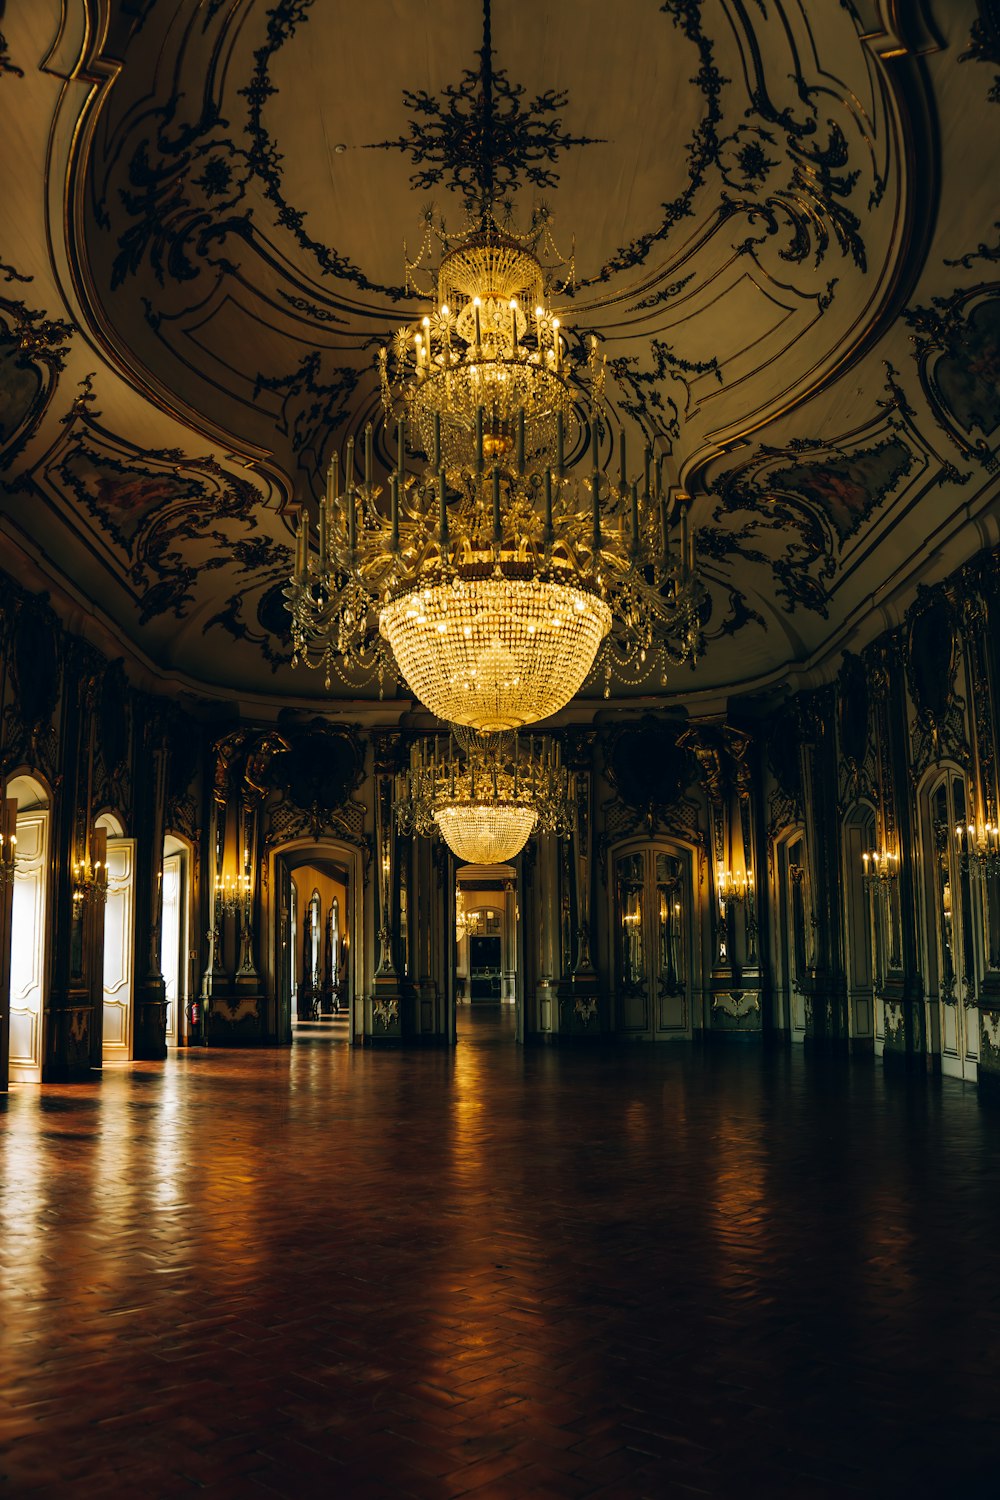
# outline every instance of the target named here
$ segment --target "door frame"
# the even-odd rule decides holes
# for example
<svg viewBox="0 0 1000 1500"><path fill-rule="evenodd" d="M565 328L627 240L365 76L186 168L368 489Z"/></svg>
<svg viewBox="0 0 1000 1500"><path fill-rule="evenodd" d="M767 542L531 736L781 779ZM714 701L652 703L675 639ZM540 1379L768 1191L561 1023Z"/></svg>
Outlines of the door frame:
<svg viewBox="0 0 1000 1500"><path fill-rule="evenodd" d="M608 847L606 870L609 985L612 1028L618 1034L633 1040L664 1042L693 1040L694 1032L706 1029L709 998L706 991L705 926L701 901L697 899L705 878L703 847L687 837L663 833L654 838L632 837L618 841ZM644 890L651 892L655 887L655 854L661 853L684 860L687 868L688 928L686 945L688 970L687 1020L683 1028L664 1028L659 1026L655 994L649 994L648 1026L641 1031L624 1029L621 1024L616 865L623 857L646 852ZM649 941L653 922L651 901L647 901L643 924L647 948L647 974L651 974L655 945Z"/></svg>
<svg viewBox="0 0 1000 1500"><path fill-rule="evenodd" d="M274 1008L274 1034L284 1041L291 1038L291 1002L280 993L281 978L287 968L281 954L281 941L290 941L290 934L282 934L281 881L289 882L294 873L288 863L290 856L304 864L311 860L334 862L347 872L348 921L342 924L342 933L348 940L347 982L350 996L348 1040L351 1045L361 1045L364 1037L365 1007L373 976L373 966L370 962L371 942L366 942L365 853L355 845L335 838L300 837L283 842L267 852L267 884L263 894L265 907L263 929L266 934L265 970Z"/></svg>

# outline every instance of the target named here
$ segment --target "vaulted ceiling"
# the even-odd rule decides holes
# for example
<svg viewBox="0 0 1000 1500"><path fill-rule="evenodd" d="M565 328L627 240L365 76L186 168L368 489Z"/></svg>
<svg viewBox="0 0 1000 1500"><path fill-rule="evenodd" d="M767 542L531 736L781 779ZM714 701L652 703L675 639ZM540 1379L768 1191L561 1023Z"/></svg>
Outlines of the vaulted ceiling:
<svg viewBox="0 0 1000 1500"><path fill-rule="evenodd" d="M595 334L611 368L603 456L614 466L623 433L634 461L650 439L667 454L671 477L694 493L699 556L711 592L707 656L660 697L694 707L833 670L840 653L897 620L917 588L997 538L1000 401L1000 151L1000 18L991 0L823 0L492 0L504 199L522 222L542 202L551 210L553 242L574 259L577 286L560 309L579 353ZM481 116L478 77L484 14L473 0L32 0L0 16L4 227L0 251L0 546L5 557L105 621L149 675L261 707L326 701L322 681L291 668L283 597L296 506L315 503L331 453L373 420L385 466L375 349L421 309L404 280L431 203L455 226L463 220ZM600 702L600 684L584 690L581 713Z"/></svg>

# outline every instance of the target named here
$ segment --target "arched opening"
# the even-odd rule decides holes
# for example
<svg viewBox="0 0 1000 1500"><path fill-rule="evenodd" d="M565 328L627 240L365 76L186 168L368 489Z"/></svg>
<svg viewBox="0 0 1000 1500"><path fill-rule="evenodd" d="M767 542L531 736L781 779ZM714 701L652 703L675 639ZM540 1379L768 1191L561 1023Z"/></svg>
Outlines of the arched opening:
<svg viewBox="0 0 1000 1500"><path fill-rule="evenodd" d="M702 999L702 961L700 935L694 917L694 852L690 846L669 840L621 845L610 851L611 879L609 883L614 959L614 1007L616 1028L625 1036L649 1040L691 1039Z"/></svg>
<svg viewBox="0 0 1000 1500"><path fill-rule="evenodd" d="M95 819L95 828L106 833L107 888L104 909L103 998L101 1061L105 1063L129 1061L132 1053L134 982L134 924L135 840L127 837L121 820L113 812L107 812Z"/></svg>
<svg viewBox="0 0 1000 1500"><path fill-rule="evenodd" d="M275 902L274 969L279 1034L297 1041L321 1039L345 1042L352 1037L351 1020L355 995L363 993L354 980L352 932L358 915L353 908L357 882L355 852L323 843L278 851L274 858Z"/></svg>
<svg viewBox="0 0 1000 1500"><path fill-rule="evenodd" d="M775 856L774 950L775 958L775 1027L796 1042L804 1041L806 1030L806 990L805 981L810 960L811 908L811 892L804 827L798 825L785 829L775 838Z"/></svg>
<svg viewBox="0 0 1000 1500"><path fill-rule="evenodd" d="M166 1038L168 1046L175 1046L186 1041L188 1033L188 1008L192 992L190 965L191 851L188 842L168 832L164 840L161 882L161 921L160 958L166 996Z"/></svg>
<svg viewBox="0 0 1000 1500"><path fill-rule="evenodd" d="M465 865L456 869L455 985L456 1007L456 1029L458 1036L484 1036L486 1027L514 1036L517 1029L516 1009L519 997L519 979L517 961L517 869L511 864L487 866Z"/></svg>
<svg viewBox="0 0 1000 1500"><path fill-rule="evenodd" d="M918 809L922 857L920 875L923 912L923 957L929 1048L940 1056L943 1074L970 1081L977 1079L980 1037L979 1000L980 975L983 970L981 905L983 892L966 859L961 858L951 834L955 827L975 821L968 800L964 773L956 766L933 767L918 787Z"/></svg>
<svg viewBox="0 0 1000 1500"><path fill-rule="evenodd" d="M47 984L47 939L51 802L45 786L31 774L20 774L7 783L6 798L16 803L14 825L16 855L11 914L10 973L9 1048L9 1078L11 1082L41 1082L44 1044L44 1000Z"/></svg>

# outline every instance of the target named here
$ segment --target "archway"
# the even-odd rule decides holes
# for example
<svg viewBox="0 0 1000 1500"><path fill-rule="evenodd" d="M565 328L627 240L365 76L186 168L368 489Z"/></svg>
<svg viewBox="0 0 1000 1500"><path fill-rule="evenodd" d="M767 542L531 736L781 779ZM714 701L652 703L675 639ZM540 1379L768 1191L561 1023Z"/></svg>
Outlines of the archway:
<svg viewBox="0 0 1000 1500"><path fill-rule="evenodd" d="M135 839L127 838L121 820L113 813L107 812L96 818L95 827L106 832L107 889L104 911L103 998L101 1062L130 1061L132 1054L134 982L134 913Z"/></svg>
<svg viewBox="0 0 1000 1500"><path fill-rule="evenodd" d="M13 886L10 961L9 1077L11 1082L41 1082L44 1045L44 1000L47 989L47 934L50 878L49 859L51 800L43 783L30 774L21 774L7 782L6 797L17 803L15 826L17 856Z"/></svg>
<svg viewBox="0 0 1000 1500"><path fill-rule="evenodd" d="M456 869L455 991L456 1003L456 1031L459 1036L483 1036L485 1023L492 1022L503 1035L516 1035L520 980L517 961L518 939L517 868L512 864L486 866L466 864Z"/></svg>
<svg viewBox="0 0 1000 1500"><path fill-rule="evenodd" d="M362 917L359 851L335 841L301 842L278 849L273 856L273 907L271 964L279 1035L297 1042L312 1040L353 1041L361 1031L361 1012L355 1017L356 1002L363 1001L362 945L359 939Z"/></svg>

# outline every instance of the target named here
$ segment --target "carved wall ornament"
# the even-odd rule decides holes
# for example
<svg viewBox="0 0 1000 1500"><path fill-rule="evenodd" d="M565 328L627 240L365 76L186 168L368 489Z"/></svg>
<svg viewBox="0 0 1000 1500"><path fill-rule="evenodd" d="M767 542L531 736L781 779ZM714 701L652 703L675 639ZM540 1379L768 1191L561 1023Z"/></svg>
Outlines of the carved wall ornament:
<svg viewBox="0 0 1000 1500"><path fill-rule="evenodd" d="M388 1030L398 1024L400 1009L398 999L376 996L373 1001L373 1021L384 1030Z"/></svg>
<svg viewBox="0 0 1000 1500"><path fill-rule="evenodd" d="M931 761L947 755L962 765L969 765L971 758L964 727L965 703L954 694L959 656L959 623L955 606L947 591L939 586L931 588L919 586L916 601L907 614L906 668L911 697L917 712L911 732L913 736L912 772L917 781Z"/></svg>
<svg viewBox="0 0 1000 1500"><path fill-rule="evenodd" d="M691 753L678 742L678 734L682 726L673 721L647 716L636 722L624 724L602 739L603 774L619 799L651 832L682 799L697 772Z"/></svg>

